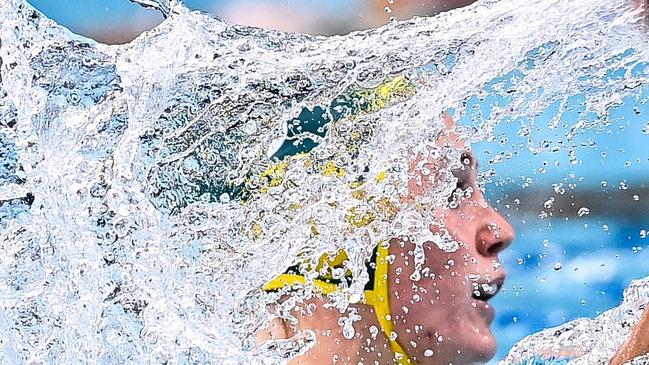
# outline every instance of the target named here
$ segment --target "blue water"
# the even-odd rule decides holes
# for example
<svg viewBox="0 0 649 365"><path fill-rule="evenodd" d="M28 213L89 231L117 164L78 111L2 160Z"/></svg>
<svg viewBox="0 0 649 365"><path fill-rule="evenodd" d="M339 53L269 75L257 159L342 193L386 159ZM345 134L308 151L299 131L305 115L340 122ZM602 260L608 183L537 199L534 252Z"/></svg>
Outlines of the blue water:
<svg viewBox="0 0 649 365"><path fill-rule="evenodd" d="M518 239L502 256L503 263L509 274L504 290L492 301L498 313L493 329L499 340L499 357L504 356L511 346L525 336L544 328L552 327L573 319L586 316L593 317L619 304L623 290L632 280L649 275L646 263L649 258L649 239L640 238L639 227L649 228L649 216L645 215L636 220L619 217L603 217L596 219L577 219L570 221L549 220L542 224L533 220L523 224L518 218L512 221L518 232ZM559 270L554 270L558 262L563 267ZM608 230L604 230L603 224L608 225Z"/></svg>
<svg viewBox="0 0 649 365"><path fill-rule="evenodd" d="M517 135L522 124L530 121L514 121L497 126L495 142L485 142L474 146L475 153L481 157L483 169L494 169L492 180L487 186L489 198L511 221L518 233L516 242L502 254L501 259L509 274L505 289L493 302L497 312L494 330L499 340L498 359L505 355L511 346L526 335L584 316L593 317L619 304L623 290L631 281L649 275L649 240L641 230L649 231L649 197L646 193L649 187L649 137L644 131L649 116L647 102L649 91L639 90L637 97L628 98L611 112L611 125L602 129L594 128L574 136L577 160L572 164L566 148L556 152L545 152L534 155L528 148L527 140ZM517 209L512 203L515 196L540 195L543 201L552 197L572 201L575 209L589 204L570 197L588 194L597 201L586 215L573 214L540 218L539 214L546 209L542 205ZM541 128L534 139L548 139L554 143L565 138L565 129L551 130ZM488 160L504 150L511 157L499 163L488 164ZM546 126L553 107L534 121L533 125ZM572 126L579 117L574 113L564 115L562 121ZM624 198L621 204L627 208L622 212L612 210L612 203ZM556 194L551 187L560 183L566 191L563 195ZM482 109L488 110L495 100L478 101ZM634 198L626 191L631 189L646 192ZM580 106L578 98L574 98L575 108Z"/></svg>

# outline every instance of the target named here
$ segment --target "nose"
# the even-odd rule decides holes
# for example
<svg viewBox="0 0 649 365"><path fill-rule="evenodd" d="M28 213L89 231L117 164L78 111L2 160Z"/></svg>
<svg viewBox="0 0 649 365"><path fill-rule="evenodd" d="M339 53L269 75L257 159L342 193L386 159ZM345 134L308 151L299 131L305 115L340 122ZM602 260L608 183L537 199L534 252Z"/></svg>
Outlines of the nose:
<svg viewBox="0 0 649 365"><path fill-rule="evenodd" d="M476 239L477 245L477 250L479 254L485 257L496 257L502 251L511 244L515 237L515 231L508 221L490 205L485 204L485 207L481 210L479 219L480 225L478 230Z"/></svg>

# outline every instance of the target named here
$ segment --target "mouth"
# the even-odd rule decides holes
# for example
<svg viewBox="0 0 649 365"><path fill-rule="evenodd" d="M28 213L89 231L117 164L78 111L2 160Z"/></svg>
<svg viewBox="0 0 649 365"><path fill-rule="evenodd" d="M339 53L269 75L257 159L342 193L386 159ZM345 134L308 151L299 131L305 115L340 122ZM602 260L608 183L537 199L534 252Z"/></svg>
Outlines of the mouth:
<svg viewBox="0 0 649 365"><path fill-rule="evenodd" d="M473 288L472 297L473 299L486 302L495 296L499 292L502 287L504 283L504 278L501 277L494 280L480 280L472 283L472 290Z"/></svg>

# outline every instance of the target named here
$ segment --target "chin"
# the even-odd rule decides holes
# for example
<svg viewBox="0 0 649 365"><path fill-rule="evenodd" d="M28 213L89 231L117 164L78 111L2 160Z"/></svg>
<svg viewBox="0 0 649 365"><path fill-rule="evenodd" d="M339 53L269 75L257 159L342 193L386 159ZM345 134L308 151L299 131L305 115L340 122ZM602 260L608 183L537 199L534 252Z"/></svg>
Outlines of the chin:
<svg viewBox="0 0 649 365"><path fill-rule="evenodd" d="M468 364L475 362L486 362L495 356L497 349L497 345L496 340L489 327L484 329L480 329L478 333L474 333L471 340L466 345L466 351L465 356Z"/></svg>
<svg viewBox="0 0 649 365"><path fill-rule="evenodd" d="M495 356L497 349L497 344L495 339L489 326L485 326L481 324L473 326L467 326L457 333L458 336L450 339L454 344L449 343L449 348L447 349L448 357L448 361L453 363L453 365L466 365L487 362Z"/></svg>
<svg viewBox="0 0 649 365"><path fill-rule="evenodd" d="M467 365L487 362L495 356L497 349L496 341L489 327L479 326L467 326L455 332L455 336L448 335L443 343L435 342L437 346L431 344L429 348L436 348L437 356L428 358L424 357L423 354L418 354L416 363L423 365L434 365L451 363L454 365Z"/></svg>

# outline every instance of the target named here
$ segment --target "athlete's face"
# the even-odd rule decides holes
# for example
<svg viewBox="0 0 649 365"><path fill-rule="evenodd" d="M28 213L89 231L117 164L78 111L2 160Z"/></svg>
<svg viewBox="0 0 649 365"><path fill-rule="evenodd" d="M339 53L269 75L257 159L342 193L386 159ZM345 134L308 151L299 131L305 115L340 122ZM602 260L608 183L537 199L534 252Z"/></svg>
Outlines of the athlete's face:
<svg viewBox="0 0 649 365"><path fill-rule="evenodd" d="M464 154L462 168L454 171L458 181L458 192L463 192L463 198L456 198L455 204L437 209L435 222L431 222L430 230L460 244L455 252L445 252L432 242L424 242L425 261L421 269L421 278L415 281L410 278L415 269L413 252L416 244L393 239L390 246L390 252L396 255L395 262L390 266L389 277L391 309L398 341L416 364L467 364L489 360L496 352L496 343L490 327L494 317L494 310L488 300L495 295L503 284L506 272L500 266L498 254L511 243L514 237L514 231L510 224L485 201L481 191L476 185L477 165L471 154Z"/></svg>

